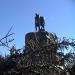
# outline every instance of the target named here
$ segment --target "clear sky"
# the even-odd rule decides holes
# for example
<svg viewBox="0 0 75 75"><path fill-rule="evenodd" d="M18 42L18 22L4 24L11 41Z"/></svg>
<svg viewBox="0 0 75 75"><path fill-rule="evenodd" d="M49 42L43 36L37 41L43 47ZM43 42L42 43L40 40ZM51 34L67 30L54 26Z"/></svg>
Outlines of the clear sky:
<svg viewBox="0 0 75 75"><path fill-rule="evenodd" d="M65 37L63 36L70 38L75 38L75 20L74 22L75 18L75 0L0 0L0 38L2 38L8 31L13 24L13 28L11 32L14 32L15 33L14 38L15 39L14 42L17 48L20 48L24 46L25 36L26 33L35 31L34 25L34 21L35 13L37 13L45 17L45 23L46 21L45 28L47 31L56 33L58 37ZM3 49L2 50L3 46L0 50L0 52L3 54L8 52L6 51Z"/></svg>

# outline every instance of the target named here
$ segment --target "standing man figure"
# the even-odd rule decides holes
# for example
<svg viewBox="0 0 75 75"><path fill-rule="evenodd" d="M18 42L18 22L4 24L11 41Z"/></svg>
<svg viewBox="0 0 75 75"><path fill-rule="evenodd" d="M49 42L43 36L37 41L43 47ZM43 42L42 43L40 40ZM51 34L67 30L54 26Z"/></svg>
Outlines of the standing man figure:
<svg viewBox="0 0 75 75"><path fill-rule="evenodd" d="M39 14L34 14L36 15L35 18L35 28L37 32L37 27L40 31L39 19Z"/></svg>
<svg viewBox="0 0 75 75"><path fill-rule="evenodd" d="M44 29L45 23L44 17L42 16L40 16L40 23L41 29Z"/></svg>

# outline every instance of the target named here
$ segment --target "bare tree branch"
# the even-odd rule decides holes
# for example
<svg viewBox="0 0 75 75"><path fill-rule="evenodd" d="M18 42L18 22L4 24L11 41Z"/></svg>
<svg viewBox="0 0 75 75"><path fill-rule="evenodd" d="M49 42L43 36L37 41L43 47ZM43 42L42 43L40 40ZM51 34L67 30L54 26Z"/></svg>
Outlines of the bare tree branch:
<svg viewBox="0 0 75 75"><path fill-rule="evenodd" d="M9 48L11 47L8 46L9 42L11 42L15 39L10 39L9 41L8 37L9 37L15 33L10 33L12 29L13 26L11 26L11 27L7 33L4 37L0 39L0 46L5 46ZM4 41L6 42L3 42Z"/></svg>

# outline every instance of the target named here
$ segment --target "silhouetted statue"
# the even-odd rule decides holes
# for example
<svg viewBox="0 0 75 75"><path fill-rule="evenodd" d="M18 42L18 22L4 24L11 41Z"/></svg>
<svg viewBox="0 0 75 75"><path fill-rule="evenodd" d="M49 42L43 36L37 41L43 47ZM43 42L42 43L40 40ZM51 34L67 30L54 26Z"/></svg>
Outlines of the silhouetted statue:
<svg viewBox="0 0 75 75"><path fill-rule="evenodd" d="M42 16L40 16L40 21L39 19L40 23L41 29L44 29L45 24L44 17Z"/></svg>
<svg viewBox="0 0 75 75"><path fill-rule="evenodd" d="M36 15L35 18L35 28L37 32L37 28L40 30L39 18L39 14L34 14Z"/></svg>
<svg viewBox="0 0 75 75"><path fill-rule="evenodd" d="M35 18L35 26L36 32L38 27L38 31L42 29L44 29L45 24L44 17L42 16L39 17L39 14L34 14L36 15Z"/></svg>

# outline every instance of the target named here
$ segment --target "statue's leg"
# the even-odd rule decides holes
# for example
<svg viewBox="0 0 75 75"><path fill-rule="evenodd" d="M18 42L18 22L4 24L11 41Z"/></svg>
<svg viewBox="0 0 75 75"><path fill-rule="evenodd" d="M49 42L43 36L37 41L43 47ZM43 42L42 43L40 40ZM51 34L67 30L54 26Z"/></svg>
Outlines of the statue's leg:
<svg viewBox="0 0 75 75"><path fill-rule="evenodd" d="M40 31L40 25L38 26L39 28Z"/></svg>
<svg viewBox="0 0 75 75"><path fill-rule="evenodd" d="M40 26L41 26L41 29L43 29L42 23Z"/></svg>
<svg viewBox="0 0 75 75"><path fill-rule="evenodd" d="M37 32L37 28L36 26L36 30Z"/></svg>
<svg viewBox="0 0 75 75"><path fill-rule="evenodd" d="M37 32L37 26L35 24L35 29Z"/></svg>
<svg viewBox="0 0 75 75"><path fill-rule="evenodd" d="M43 29L43 25L42 22L40 23L41 29Z"/></svg>

